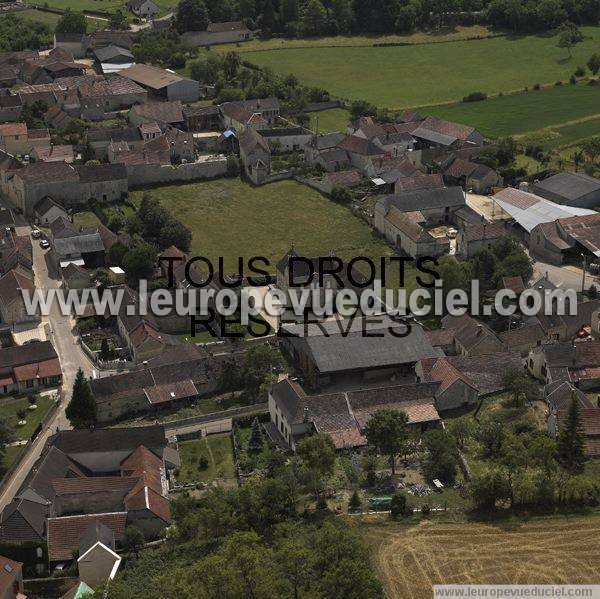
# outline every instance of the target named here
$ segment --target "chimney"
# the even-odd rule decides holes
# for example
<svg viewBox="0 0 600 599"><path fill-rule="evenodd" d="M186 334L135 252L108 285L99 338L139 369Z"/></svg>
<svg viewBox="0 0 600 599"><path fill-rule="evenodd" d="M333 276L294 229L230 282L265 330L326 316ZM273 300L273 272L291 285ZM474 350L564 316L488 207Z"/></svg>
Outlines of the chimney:
<svg viewBox="0 0 600 599"><path fill-rule="evenodd" d="M479 323L477 325L477 334L478 336L482 334L483 332L483 325Z"/></svg>

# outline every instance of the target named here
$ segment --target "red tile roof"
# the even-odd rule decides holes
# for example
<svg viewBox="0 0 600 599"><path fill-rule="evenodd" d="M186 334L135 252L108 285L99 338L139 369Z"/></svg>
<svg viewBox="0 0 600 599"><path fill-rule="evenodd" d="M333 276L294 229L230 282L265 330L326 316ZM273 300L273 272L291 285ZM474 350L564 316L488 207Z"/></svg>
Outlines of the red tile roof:
<svg viewBox="0 0 600 599"><path fill-rule="evenodd" d="M59 358L52 359L14 367L13 371L15 379L19 382L36 379L36 378L55 377L61 376L61 370Z"/></svg>
<svg viewBox="0 0 600 599"><path fill-rule="evenodd" d="M100 522L109 528L114 534L117 541L121 541L127 522L127 512L112 512L114 513L68 516L48 519L48 532L47 536L48 546L48 561L67 561L72 559L72 551L78 548L81 536L92 523Z"/></svg>

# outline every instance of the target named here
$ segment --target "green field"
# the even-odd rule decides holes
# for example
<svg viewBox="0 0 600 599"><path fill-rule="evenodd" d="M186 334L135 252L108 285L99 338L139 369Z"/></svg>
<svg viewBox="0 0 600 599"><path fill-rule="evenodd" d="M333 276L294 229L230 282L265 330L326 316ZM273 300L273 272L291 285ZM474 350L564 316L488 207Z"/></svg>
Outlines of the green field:
<svg viewBox="0 0 600 599"><path fill-rule="evenodd" d="M308 113L311 119L309 127L312 130L321 133L327 133L341 131L345 132L348 126L350 115L349 111L341 108L335 108L321 111Z"/></svg>
<svg viewBox="0 0 600 599"><path fill-rule="evenodd" d="M28 9L11 13L6 13L12 15L46 24L52 29L56 26L62 15L42 11L34 9Z"/></svg>
<svg viewBox="0 0 600 599"><path fill-rule="evenodd" d="M229 434L209 436L199 440L186 441L179 443L179 451L181 459L181 464L177 478L179 482L206 482L218 479L234 479L233 451L231 438ZM201 455L208 459L208 466L205 470L198 467Z"/></svg>
<svg viewBox="0 0 600 599"><path fill-rule="evenodd" d="M363 99L379 106L395 108L433 104L458 100L472 91L483 91L492 94L531 87L536 83L554 83L557 79L567 80L578 65L584 64L592 53L600 49L600 28L587 27L582 29L587 38L572 49L573 58L569 59L566 50L557 47L557 36L523 36L394 47L356 47L300 48L242 53L243 58L261 66L266 66L281 74L294 73L302 83L326 89L336 96L348 99Z"/></svg>
<svg viewBox="0 0 600 599"><path fill-rule="evenodd" d="M480 102L462 103L424 108L422 112L476 127L484 134L493 137L521 134L600 114L600 86L589 86L582 82L576 85L566 85L493 98Z"/></svg>
<svg viewBox="0 0 600 599"><path fill-rule="evenodd" d="M295 243L298 250L306 255L326 256L332 251L344 259L360 255L376 257L391 255L392 250L374 234L368 224L356 217L346 208L332 202L316 191L293 181L284 181L256 188L236 179L221 179L216 181L159 187L150 191L172 214L191 228L193 235L191 253L215 260L220 256L224 257L226 269L232 272L237 271L237 256L249 257L259 255L268 258L271 265L270 270L274 272L276 263ZM132 193L134 201L141 200L142 191Z"/></svg>
<svg viewBox="0 0 600 599"><path fill-rule="evenodd" d="M85 11L95 11L108 13L112 13L120 8L124 14L133 19L134 15L128 10L126 0L45 0L44 2L38 1L31 3L34 5L41 6L45 6L62 10L69 10L82 12ZM177 6L177 0L155 0L155 2L161 10L161 15L165 14Z"/></svg>

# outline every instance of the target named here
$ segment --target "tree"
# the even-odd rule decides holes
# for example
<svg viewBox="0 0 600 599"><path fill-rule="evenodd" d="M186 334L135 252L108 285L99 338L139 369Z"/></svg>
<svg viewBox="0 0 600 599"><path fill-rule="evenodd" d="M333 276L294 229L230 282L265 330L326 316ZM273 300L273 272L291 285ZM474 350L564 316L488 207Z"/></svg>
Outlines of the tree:
<svg viewBox="0 0 600 599"><path fill-rule="evenodd" d="M104 361L112 360L113 353L106 338L102 338L101 347L99 354L99 358Z"/></svg>
<svg viewBox="0 0 600 599"><path fill-rule="evenodd" d="M281 0L280 7L280 19L283 29L287 29L287 25L291 23L298 21L299 13L298 0Z"/></svg>
<svg viewBox="0 0 600 599"><path fill-rule="evenodd" d="M600 53L593 53L587 61L587 65L591 73L596 76L600 70Z"/></svg>
<svg viewBox="0 0 600 599"><path fill-rule="evenodd" d="M74 428L86 428L95 423L97 414L97 406L88 381L80 367L76 375L71 398L65 412L67 417Z"/></svg>
<svg viewBox="0 0 600 599"><path fill-rule="evenodd" d="M248 451L251 453L258 453L262 450L263 446L263 439L259 422L258 417L255 417L252 424L251 431L248 441Z"/></svg>
<svg viewBox="0 0 600 599"><path fill-rule="evenodd" d="M474 431L473 421L468 417L462 417L450 420L449 425L449 431L456 441L457 446L461 449L465 448L468 440L473 437Z"/></svg>
<svg viewBox="0 0 600 599"><path fill-rule="evenodd" d="M360 497L357 490L354 490L354 491L349 501L348 507L349 511L355 512L360 510L362 506L362 501L361 503Z"/></svg>
<svg viewBox="0 0 600 599"><path fill-rule="evenodd" d="M392 519L396 519L409 513L409 511L405 494L399 491L393 494L391 501L390 512L390 516Z"/></svg>
<svg viewBox="0 0 600 599"><path fill-rule="evenodd" d="M497 457L500 453L501 447L506 435L506 429L502 423L490 419L481 423L476 432L476 436L483 448L483 453L485 457L493 459Z"/></svg>
<svg viewBox="0 0 600 599"><path fill-rule="evenodd" d="M495 280L496 260L494 255L491 251L484 247L481 247L472 258L472 272L473 278L479 280L480 284L480 288L482 292L487 291L493 287Z"/></svg>
<svg viewBox="0 0 600 599"><path fill-rule="evenodd" d="M228 81L234 80L238 72L239 68L241 64L241 60L239 54L234 51L230 51L225 54L223 61L223 69L225 76Z"/></svg>
<svg viewBox="0 0 600 599"><path fill-rule="evenodd" d="M352 120L355 120L362 116L377 116L377 108L372 104L366 101L358 100L351 103L350 112Z"/></svg>
<svg viewBox="0 0 600 599"><path fill-rule="evenodd" d="M260 389L266 377L272 374L280 366L282 361L281 356L278 351L266 345L261 345L254 347L245 354L242 369L242 379L245 383L245 388L246 392L252 400L260 399Z"/></svg>
<svg viewBox="0 0 600 599"><path fill-rule="evenodd" d="M145 242L140 242L123 256L122 264L127 276L130 281L136 281L146 278L154 269L156 262L156 251L152 246Z"/></svg>
<svg viewBox="0 0 600 599"><path fill-rule="evenodd" d="M320 35L324 32L324 28L327 16L326 10L320 0L308 0L302 12L301 23L301 27L302 31L305 36L316 36Z"/></svg>
<svg viewBox="0 0 600 599"><path fill-rule="evenodd" d="M396 458L404 449L408 440L407 424L408 420L406 413L397 410L386 409L378 411L370 418L365 427L364 433L370 446L375 448L382 454L389 456L392 474L395 474L395 464Z"/></svg>
<svg viewBox="0 0 600 599"><path fill-rule="evenodd" d="M525 402L530 402L536 398L538 390L536 383L531 379L523 369L519 369L511 368L504 372L503 377L503 384L508 392L512 395L514 404L519 407L523 406Z"/></svg>
<svg viewBox="0 0 600 599"><path fill-rule="evenodd" d="M14 441L16 437L16 435L13 427L7 419L3 417L0 417L0 458L3 458L6 449L6 445Z"/></svg>
<svg viewBox="0 0 600 599"><path fill-rule="evenodd" d="M567 48L570 59L572 56L571 50L573 46L583 40L583 35L579 28L573 23L567 21L560 26L558 30L558 39L557 46L560 48Z"/></svg>
<svg viewBox="0 0 600 599"><path fill-rule="evenodd" d="M592 138L585 141L581 144L581 148L583 152L588 158L593 165L600 152L600 138Z"/></svg>
<svg viewBox="0 0 600 599"><path fill-rule="evenodd" d="M341 204L346 205L350 204L352 200L352 195L348 189L344 187L338 186L334 186L331 192L331 196L332 200L336 202Z"/></svg>
<svg viewBox="0 0 600 599"><path fill-rule="evenodd" d="M571 472L577 472L581 470L585 457L585 437L581 430L581 416L580 407L578 399L574 396L571 401L566 416L561 423L561 429L558 439L557 448L558 458L560 462L565 468Z"/></svg>
<svg viewBox="0 0 600 599"><path fill-rule="evenodd" d="M118 8L115 13L111 14L109 21L109 28L115 30L123 30L128 29L128 24L127 19L123 12Z"/></svg>
<svg viewBox="0 0 600 599"><path fill-rule="evenodd" d="M191 245L192 233L185 225L175 218L170 218L161 226L158 238L159 248L164 249L173 245L185 252L189 251Z"/></svg>
<svg viewBox="0 0 600 599"><path fill-rule="evenodd" d="M260 25L262 30L262 35L265 37L269 37L274 29L276 17L275 12L273 5L272 0L264 0L260 21Z"/></svg>
<svg viewBox="0 0 600 599"><path fill-rule="evenodd" d="M303 112L298 114L294 117L295 122L302 127L307 127L310 123L310 116L306 113Z"/></svg>
<svg viewBox="0 0 600 599"><path fill-rule="evenodd" d="M322 482L324 478L330 476L333 472L335 463L336 453L335 447L330 437L322 434L317 434L305 438L299 445L298 450L298 454L304 464L312 475L314 488L315 497L319 498Z"/></svg>
<svg viewBox="0 0 600 599"><path fill-rule="evenodd" d="M445 484L450 484L454 482L458 467L458 453L452 436L442 430L429 430L423 436L423 445L426 451L426 456L423 465L423 469L426 476L429 480L438 479Z"/></svg>
<svg viewBox="0 0 600 599"><path fill-rule="evenodd" d="M331 0L331 16L337 27L338 34L348 34L351 32L354 21L354 9L351 0Z"/></svg>
<svg viewBox="0 0 600 599"><path fill-rule="evenodd" d="M175 12L175 26L178 32L183 33L187 31L203 31L207 29L209 22L209 14L204 0L180 0Z"/></svg>
<svg viewBox="0 0 600 599"><path fill-rule="evenodd" d="M79 12L72 12L68 9L57 23L55 31L58 33L65 33L84 34L87 29L87 20L84 14Z"/></svg>
<svg viewBox="0 0 600 599"><path fill-rule="evenodd" d="M213 52L205 52L203 56L195 60L190 63L190 77L202 83L213 84L219 80L220 74L223 68L223 60L220 54Z"/></svg>
<svg viewBox="0 0 600 599"><path fill-rule="evenodd" d="M494 509L497 502L508 498L509 492L507 481L503 471L499 468L491 468L474 476L470 486L471 495L476 506L480 508Z"/></svg>
<svg viewBox="0 0 600 599"><path fill-rule="evenodd" d="M143 532L137 526L130 525L125 528L121 542L124 550L128 552L134 552L137 558L140 548L144 546L145 540Z"/></svg>
<svg viewBox="0 0 600 599"><path fill-rule="evenodd" d="M126 255L129 250L125 245L119 242L117 242L111 246L108 253L109 263L114 266L121 266L123 261L124 256Z"/></svg>

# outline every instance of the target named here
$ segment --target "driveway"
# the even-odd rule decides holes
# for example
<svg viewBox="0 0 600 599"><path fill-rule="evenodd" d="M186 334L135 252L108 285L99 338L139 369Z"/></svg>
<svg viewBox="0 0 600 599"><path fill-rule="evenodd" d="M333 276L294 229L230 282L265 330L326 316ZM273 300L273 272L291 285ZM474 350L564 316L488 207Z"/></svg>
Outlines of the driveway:
<svg viewBox="0 0 600 599"><path fill-rule="evenodd" d="M78 368L82 368L87 376L91 375L93 368L92 364L77 342L73 334L74 322L71 316L62 316L57 305L54 305L49 316L42 319L48 331L49 340L53 343L60 359L63 376L63 382L60 401L60 406L47 426L38 436L21 462L19 467L0 492L0 511L11 501L39 456L49 436L60 430L71 428L64 411L70 399L74 381ZM49 272L46 257L47 251L42 250L35 240L33 246L33 264L37 289L59 288L61 282L56 273Z"/></svg>

